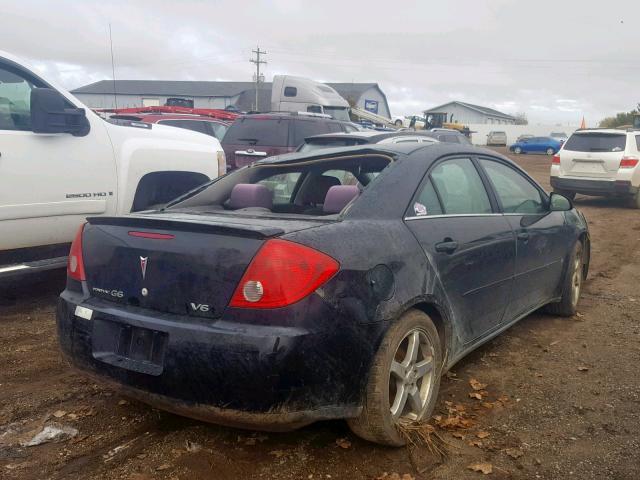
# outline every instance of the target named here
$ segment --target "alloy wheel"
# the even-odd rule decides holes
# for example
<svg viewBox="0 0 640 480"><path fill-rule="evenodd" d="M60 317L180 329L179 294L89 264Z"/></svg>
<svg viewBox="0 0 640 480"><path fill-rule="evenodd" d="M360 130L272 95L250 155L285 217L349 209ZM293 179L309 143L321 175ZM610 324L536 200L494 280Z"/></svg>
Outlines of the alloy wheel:
<svg viewBox="0 0 640 480"><path fill-rule="evenodd" d="M435 382L434 377L434 348L426 334L422 329L416 328L408 332L398 346L391 364L389 380L389 398L391 415L396 422L401 419L414 420L420 420L432 393Z"/></svg>
<svg viewBox="0 0 640 480"><path fill-rule="evenodd" d="M576 255L574 260L572 280L571 281L571 299L573 305L577 305L579 300L582 282L582 253L580 249Z"/></svg>

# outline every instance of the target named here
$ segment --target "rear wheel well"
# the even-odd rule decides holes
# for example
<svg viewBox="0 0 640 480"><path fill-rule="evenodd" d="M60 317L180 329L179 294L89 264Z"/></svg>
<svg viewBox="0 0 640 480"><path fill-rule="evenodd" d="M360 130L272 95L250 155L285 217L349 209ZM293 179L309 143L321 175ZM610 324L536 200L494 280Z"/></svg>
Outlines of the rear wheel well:
<svg viewBox="0 0 640 480"><path fill-rule="evenodd" d="M152 206L166 203L196 187L210 180L206 175L197 172L179 171L163 171L149 173L143 176L140 180L137 187L131 211L133 212L147 209Z"/></svg>
<svg viewBox="0 0 640 480"><path fill-rule="evenodd" d="M412 308L419 310L428 315L433 322L437 330L440 341L443 360L445 364L448 357L450 331L449 326L443 315L441 313L437 306L432 303L422 302L414 305Z"/></svg>
<svg viewBox="0 0 640 480"><path fill-rule="evenodd" d="M588 236L586 232L583 232L580 236L578 240L582 243L583 247L583 279L587 278L590 262L590 241Z"/></svg>

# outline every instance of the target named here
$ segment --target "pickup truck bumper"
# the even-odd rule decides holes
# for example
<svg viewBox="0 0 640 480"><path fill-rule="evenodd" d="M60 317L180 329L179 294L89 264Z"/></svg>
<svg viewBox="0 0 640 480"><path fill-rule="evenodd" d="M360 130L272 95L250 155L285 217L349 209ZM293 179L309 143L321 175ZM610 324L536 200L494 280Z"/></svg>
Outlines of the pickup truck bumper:
<svg viewBox="0 0 640 480"><path fill-rule="evenodd" d="M638 192L638 187L632 187L631 182L625 181L597 180L589 179L582 179L558 177L552 176L550 182L552 188L572 192L588 195L602 196L613 195L621 196L632 195Z"/></svg>

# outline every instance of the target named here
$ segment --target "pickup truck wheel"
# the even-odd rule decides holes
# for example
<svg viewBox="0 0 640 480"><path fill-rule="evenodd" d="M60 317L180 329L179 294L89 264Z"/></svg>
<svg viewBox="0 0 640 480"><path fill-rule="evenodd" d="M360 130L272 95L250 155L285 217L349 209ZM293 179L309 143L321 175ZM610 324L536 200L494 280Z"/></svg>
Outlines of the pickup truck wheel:
<svg viewBox="0 0 640 480"><path fill-rule="evenodd" d="M402 127L403 123L400 119L397 119L395 122L395 126L400 127Z"/></svg>
<svg viewBox="0 0 640 480"><path fill-rule="evenodd" d="M562 316L572 316L576 313L584 278L584 250L582 242L578 241L574 247L570 262L566 272L562 287L562 295L559 302L551 303L546 306L546 311L549 313Z"/></svg>
<svg viewBox="0 0 640 480"><path fill-rule="evenodd" d="M131 212L146 210L161 206L183 194L210 180L207 176L202 173L171 171L149 173L142 177L137 187L132 207Z"/></svg>
<svg viewBox="0 0 640 480"><path fill-rule="evenodd" d="M405 437L399 432L398 427L402 422L415 422L428 419L434 409L439 387L442 365L442 349L437 330L429 316L419 310L408 310L395 324L391 326L382 341L371 368L365 394L363 409L359 417L346 420L355 434L369 441L390 446L403 446L406 442Z"/></svg>

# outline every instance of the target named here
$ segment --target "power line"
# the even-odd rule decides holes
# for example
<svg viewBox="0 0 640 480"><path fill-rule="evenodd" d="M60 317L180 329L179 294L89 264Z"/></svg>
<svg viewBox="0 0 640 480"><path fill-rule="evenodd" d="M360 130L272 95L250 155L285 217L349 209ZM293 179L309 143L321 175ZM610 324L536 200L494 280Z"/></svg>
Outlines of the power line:
<svg viewBox="0 0 640 480"><path fill-rule="evenodd" d="M258 100L259 83L261 82L260 71L260 64L267 64L267 62L260 59L261 55L265 55L268 53L265 51L261 51L259 46L257 46L256 49L251 51L256 54L256 59L252 58L248 61L256 65L255 84L255 110L259 112L259 98Z"/></svg>

